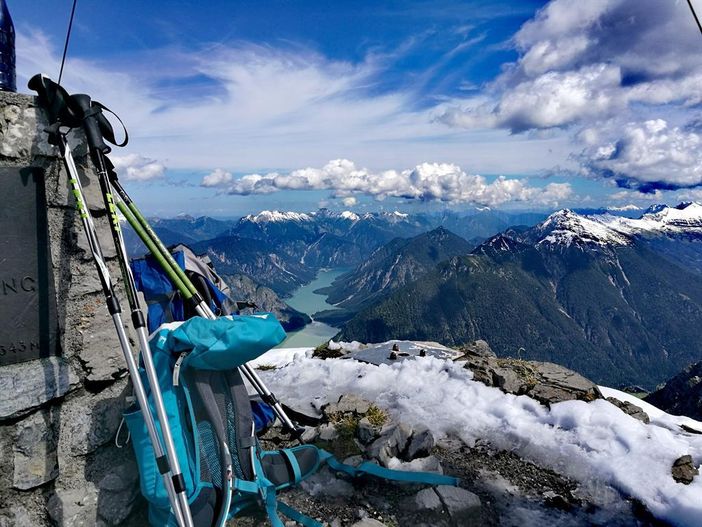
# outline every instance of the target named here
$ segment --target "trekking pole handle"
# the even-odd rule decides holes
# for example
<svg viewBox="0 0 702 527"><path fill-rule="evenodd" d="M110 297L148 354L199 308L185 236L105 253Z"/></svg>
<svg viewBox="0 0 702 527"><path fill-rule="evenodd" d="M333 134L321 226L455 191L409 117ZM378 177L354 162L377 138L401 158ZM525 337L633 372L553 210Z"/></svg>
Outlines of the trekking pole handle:
<svg viewBox="0 0 702 527"><path fill-rule="evenodd" d="M74 128L80 126L80 111L77 107L75 102L63 87L49 78L41 74L37 74L30 79L28 83L28 88L33 91L37 92L40 105L44 108L47 114L50 126L46 130L50 135L50 144L58 144L57 136L61 127Z"/></svg>
<svg viewBox="0 0 702 527"><path fill-rule="evenodd" d="M104 142L102 129L105 125L100 118L110 126L101 112L101 108L93 105L91 97L86 94L74 94L72 99L80 110L83 117L83 126L88 143L91 150L99 151L103 154L108 154L112 149Z"/></svg>

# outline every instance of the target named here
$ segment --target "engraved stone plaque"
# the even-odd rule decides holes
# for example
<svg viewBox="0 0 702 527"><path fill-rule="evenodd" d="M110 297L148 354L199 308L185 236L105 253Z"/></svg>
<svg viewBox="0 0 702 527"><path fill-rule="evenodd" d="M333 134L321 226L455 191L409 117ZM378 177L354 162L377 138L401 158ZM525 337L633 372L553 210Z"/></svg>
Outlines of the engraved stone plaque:
<svg viewBox="0 0 702 527"><path fill-rule="evenodd" d="M57 315L49 246L45 189L42 170L34 167L0 167L0 367L6 365L57 354Z"/></svg>

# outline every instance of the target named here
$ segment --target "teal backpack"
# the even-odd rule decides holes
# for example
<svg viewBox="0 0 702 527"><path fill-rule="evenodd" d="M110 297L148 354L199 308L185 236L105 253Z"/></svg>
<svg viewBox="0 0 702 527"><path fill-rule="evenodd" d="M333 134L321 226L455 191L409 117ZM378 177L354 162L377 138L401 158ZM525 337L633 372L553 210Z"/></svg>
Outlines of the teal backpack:
<svg viewBox="0 0 702 527"><path fill-rule="evenodd" d="M433 484L457 485L457 479L436 474L390 470L370 462L354 467L340 463L331 454L310 444L276 451L262 450L257 439L248 394L237 367L269 350L285 338L285 332L272 314L256 314L243 316L228 316L213 320L195 317L181 323L166 324L152 335L150 344L177 453L183 473L194 527L221 527L228 519L256 508L265 510L273 527L283 527L279 512L307 527L321 527L320 523L293 509L278 499L278 492L294 485L314 474L324 462L333 470L353 477L368 475L399 481ZM141 413L129 408L124 416L129 429L140 472L141 491L149 506L149 520L152 526L176 526L175 520Z"/></svg>

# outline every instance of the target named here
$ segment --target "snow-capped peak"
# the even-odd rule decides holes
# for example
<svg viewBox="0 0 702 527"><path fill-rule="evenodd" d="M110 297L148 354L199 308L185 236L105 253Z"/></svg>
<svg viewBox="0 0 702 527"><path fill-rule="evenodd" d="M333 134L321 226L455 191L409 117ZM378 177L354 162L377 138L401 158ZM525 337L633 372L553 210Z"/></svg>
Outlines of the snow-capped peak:
<svg viewBox="0 0 702 527"><path fill-rule="evenodd" d="M379 215L387 221L391 222L401 222L406 220L410 216L406 213L402 213L398 211L394 211L390 212L383 212Z"/></svg>
<svg viewBox="0 0 702 527"><path fill-rule="evenodd" d="M612 211L620 212L627 211L637 211L642 209L638 206L633 204L627 204L629 205L617 206L611 206L607 208L607 210Z"/></svg>
<svg viewBox="0 0 702 527"><path fill-rule="evenodd" d="M702 226L702 205L694 201L689 203L682 203L674 207L666 207L655 213L644 215L643 219L647 217L652 220L659 221L667 225L683 227L689 226L698 227Z"/></svg>
<svg viewBox="0 0 702 527"><path fill-rule="evenodd" d="M295 222L311 221L311 217L307 214L303 213L272 211L264 210L257 214L253 215L248 215L243 219L256 223L280 222L287 221L297 221Z"/></svg>
<svg viewBox="0 0 702 527"><path fill-rule="evenodd" d="M674 207L670 207L663 205L658 205L651 207L638 219L619 218L603 216L600 220L612 228L624 234L658 235L663 234L687 234L691 233L702 234L702 204L691 202L689 203L682 203Z"/></svg>
<svg viewBox="0 0 702 527"><path fill-rule="evenodd" d="M353 212L349 211L344 211L339 215L343 218L352 221L357 221L360 219L358 215Z"/></svg>
<svg viewBox="0 0 702 527"><path fill-rule="evenodd" d="M569 246L573 244L579 244L607 246L616 246L627 245L632 242L627 236L604 224L596 219L580 215L568 209L564 209L554 213L536 227L539 238L537 245L562 245Z"/></svg>
<svg viewBox="0 0 702 527"><path fill-rule="evenodd" d="M667 208L667 204L655 204L650 206L649 206L644 213L644 214L655 213L659 212L664 209Z"/></svg>
<svg viewBox="0 0 702 527"><path fill-rule="evenodd" d="M341 219L353 222L357 221L361 218L355 213L347 210L339 212L340 211L334 211L327 208L319 208L316 212L312 212L309 216L316 218L329 219Z"/></svg>

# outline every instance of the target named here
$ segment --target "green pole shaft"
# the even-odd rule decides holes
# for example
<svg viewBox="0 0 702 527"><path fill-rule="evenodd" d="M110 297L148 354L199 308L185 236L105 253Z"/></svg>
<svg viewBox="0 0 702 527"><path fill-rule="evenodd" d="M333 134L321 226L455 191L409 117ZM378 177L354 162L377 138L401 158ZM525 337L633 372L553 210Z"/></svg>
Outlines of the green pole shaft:
<svg viewBox="0 0 702 527"><path fill-rule="evenodd" d="M179 275L175 272L173 267L167 260L137 219L133 214L130 208L129 209L121 199L117 201L117 206L132 227L172 282L185 299L190 299L193 295L189 288L184 284ZM171 258L174 265L175 263L175 268L180 269L180 266ZM171 255L166 251L169 256Z"/></svg>
<svg viewBox="0 0 702 527"><path fill-rule="evenodd" d="M186 300L194 297L199 300L199 294L192 282L174 259L170 252L163 244L158 236L153 230L138 208L126 192L115 175L110 178L113 187L116 191L124 205L129 208L131 214L135 219L135 224L139 224L139 228L132 225L137 233L147 246L159 263L166 271L169 277L175 276L178 280L173 280L174 284ZM151 243L146 243L148 239ZM167 272L169 268L172 272Z"/></svg>
<svg viewBox="0 0 702 527"><path fill-rule="evenodd" d="M150 239L152 243L160 253L162 259L157 260L163 266L162 260L165 260L171 269L177 276L178 280L182 283L189 295L185 297L185 291L181 291L185 298L189 298L194 295L198 294L197 290L185 273L178 264L153 230L134 203L130 201L128 204L129 209L139 223L141 229Z"/></svg>

